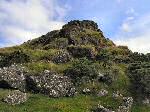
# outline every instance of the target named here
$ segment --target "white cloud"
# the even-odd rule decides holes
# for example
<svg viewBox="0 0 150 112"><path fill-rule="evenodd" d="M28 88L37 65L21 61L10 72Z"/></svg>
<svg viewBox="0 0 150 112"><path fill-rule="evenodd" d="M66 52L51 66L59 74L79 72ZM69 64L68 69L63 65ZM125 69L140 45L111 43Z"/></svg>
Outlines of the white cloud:
<svg viewBox="0 0 150 112"><path fill-rule="evenodd" d="M116 34L115 39L116 37L115 43L118 45L126 45L132 50L135 52L147 53L150 52L150 43L149 45L150 39L150 28L149 30L150 22L150 14L146 14L138 18L126 23L127 24L129 25L124 25L124 29L120 29L120 31ZM126 32L125 30L129 30L130 28L130 32ZM123 24L125 24L124 22Z"/></svg>
<svg viewBox="0 0 150 112"><path fill-rule="evenodd" d="M63 17L66 15L68 10L69 10L68 7L65 6L65 7L59 5L56 0L14 0L8 1L4 0L0 0L0 26L4 26L0 28L0 32L5 38L0 37L0 41L2 39L9 43L5 44L8 45L12 45L19 44L29 39L31 39L40 36L40 35L52 30L60 29L64 23L63 21ZM54 19L55 17L55 21Z"/></svg>
<svg viewBox="0 0 150 112"><path fill-rule="evenodd" d="M125 32L130 32L131 30L131 29L128 23L123 23L121 27L121 29Z"/></svg>

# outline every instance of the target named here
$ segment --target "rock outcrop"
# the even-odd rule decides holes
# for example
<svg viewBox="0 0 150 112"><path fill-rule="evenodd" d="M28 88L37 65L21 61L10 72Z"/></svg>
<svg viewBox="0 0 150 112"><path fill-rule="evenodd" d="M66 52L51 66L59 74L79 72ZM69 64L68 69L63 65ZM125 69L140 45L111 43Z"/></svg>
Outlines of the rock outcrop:
<svg viewBox="0 0 150 112"><path fill-rule="evenodd" d="M59 97L68 96L72 96L74 95L76 91L74 87L69 78L65 76L61 76L61 75L54 72L53 72L46 70L42 73L38 75L40 76L28 76L27 79L27 84L28 84L27 86L29 91L32 91L37 93L41 93L47 95L51 97Z"/></svg>
<svg viewBox="0 0 150 112"><path fill-rule="evenodd" d="M11 65L10 67L6 67L0 68L0 88L6 88L19 89L21 91L25 91L26 87L26 81L25 77L26 71L25 73L24 67L22 67L18 65Z"/></svg>

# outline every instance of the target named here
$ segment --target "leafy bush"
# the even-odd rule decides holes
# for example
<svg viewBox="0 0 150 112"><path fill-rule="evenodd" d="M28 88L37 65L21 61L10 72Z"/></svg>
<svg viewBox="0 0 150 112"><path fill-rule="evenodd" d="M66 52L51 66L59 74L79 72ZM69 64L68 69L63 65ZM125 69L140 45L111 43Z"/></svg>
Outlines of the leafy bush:
<svg viewBox="0 0 150 112"><path fill-rule="evenodd" d="M12 53L8 54L1 59L0 62L0 67L9 66L12 64L17 63L22 63L29 62L30 61L30 57L24 53L25 52L18 50L20 51L15 51Z"/></svg>
<svg viewBox="0 0 150 112"><path fill-rule="evenodd" d="M136 93L137 97L142 98L146 97L150 97L150 64L148 63L133 63L129 65L128 70L128 75L131 81L133 90L136 91L137 95Z"/></svg>
<svg viewBox="0 0 150 112"><path fill-rule="evenodd" d="M98 70L97 68L92 62L85 58L80 58L82 59L76 60L74 61L72 67L69 67L65 72L65 74L72 78L74 82L75 80L75 82L82 81L80 80L84 77L87 77L91 80L95 78L96 78L96 77L98 74Z"/></svg>
<svg viewBox="0 0 150 112"><path fill-rule="evenodd" d="M72 57L81 58L86 57L92 59L95 57L96 51L95 53L95 48L91 46L87 46L89 45L85 46L81 45L83 46L70 46L66 49L74 56Z"/></svg>

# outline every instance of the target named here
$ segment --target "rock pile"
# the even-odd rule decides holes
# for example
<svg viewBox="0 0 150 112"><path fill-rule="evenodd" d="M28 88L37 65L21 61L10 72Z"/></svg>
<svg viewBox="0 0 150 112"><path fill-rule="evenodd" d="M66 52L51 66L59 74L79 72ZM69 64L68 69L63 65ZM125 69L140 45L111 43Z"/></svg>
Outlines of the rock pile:
<svg viewBox="0 0 150 112"><path fill-rule="evenodd" d="M16 91L12 91L7 97L3 99L3 101L11 105L21 104L22 103L26 102L28 98L27 99L27 94L22 92L18 90L14 90Z"/></svg>
<svg viewBox="0 0 150 112"><path fill-rule="evenodd" d="M74 95L76 91L70 79L66 76L61 76L61 75L54 72L53 72L46 70L45 71L37 76L28 76L27 80L27 84L28 90L38 93L42 93L51 97L59 97L68 96L72 96Z"/></svg>
<svg viewBox="0 0 150 112"><path fill-rule="evenodd" d="M26 73L24 69L24 67L19 66L14 64L14 65L9 66L11 67L6 67L0 68L0 88L8 88L19 89L21 91L25 91L26 85L26 80L24 74Z"/></svg>

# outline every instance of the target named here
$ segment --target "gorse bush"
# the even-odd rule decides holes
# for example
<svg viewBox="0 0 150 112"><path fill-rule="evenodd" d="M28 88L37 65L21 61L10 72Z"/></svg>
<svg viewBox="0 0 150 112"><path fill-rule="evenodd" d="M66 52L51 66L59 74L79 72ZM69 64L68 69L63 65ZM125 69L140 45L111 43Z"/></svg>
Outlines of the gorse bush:
<svg viewBox="0 0 150 112"><path fill-rule="evenodd" d="M23 52L24 51L18 50L20 51L15 51L12 53L5 55L0 61L0 67L10 66L11 64L18 63L25 63L30 61L30 57Z"/></svg>
<svg viewBox="0 0 150 112"><path fill-rule="evenodd" d="M81 80L79 79L82 79L82 77L87 77L91 80L95 78L96 78L96 77L98 74L98 69L94 63L93 64L91 60L90 62L87 58L80 58L82 59L75 60L72 65L73 66L69 67L66 71L65 69L65 74L73 79L73 81L77 82Z"/></svg>
<svg viewBox="0 0 150 112"><path fill-rule="evenodd" d="M150 97L150 64L148 63L132 63L134 64L130 64L128 68L128 75L131 81L132 85L133 91L136 91L137 94L136 94L138 98L141 98ZM135 95L135 92L134 93Z"/></svg>

